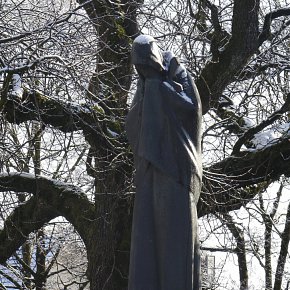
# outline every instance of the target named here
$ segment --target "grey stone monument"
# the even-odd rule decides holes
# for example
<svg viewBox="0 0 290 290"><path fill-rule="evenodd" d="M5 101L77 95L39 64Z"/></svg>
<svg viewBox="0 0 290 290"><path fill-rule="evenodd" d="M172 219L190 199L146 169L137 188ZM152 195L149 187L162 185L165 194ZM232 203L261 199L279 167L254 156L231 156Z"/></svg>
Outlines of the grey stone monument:
<svg viewBox="0 0 290 290"><path fill-rule="evenodd" d="M136 171L135 181L136 187L131 244L129 279L129 290L200 290L200 264L196 206L200 193L202 173L201 154L201 105L199 95L195 85L189 73L171 52L161 53L155 41L151 36L141 35L136 38L132 47L132 61L139 75L137 90L127 117L126 128L127 135L133 151Z"/></svg>

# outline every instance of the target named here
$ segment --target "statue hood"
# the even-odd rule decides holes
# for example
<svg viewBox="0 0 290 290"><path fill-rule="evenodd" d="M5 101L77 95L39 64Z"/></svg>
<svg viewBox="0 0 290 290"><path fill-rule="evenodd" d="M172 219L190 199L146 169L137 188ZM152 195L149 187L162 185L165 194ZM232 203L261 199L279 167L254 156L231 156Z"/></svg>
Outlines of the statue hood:
<svg viewBox="0 0 290 290"><path fill-rule="evenodd" d="M137 65L145 65L150 66L158 70L159 71L163 71L164 69L163 62L163 58L161 53L157 45L155 40L152 36L146 35L139 35L134 41L132 47L131 58L132 64Z"/></svg>

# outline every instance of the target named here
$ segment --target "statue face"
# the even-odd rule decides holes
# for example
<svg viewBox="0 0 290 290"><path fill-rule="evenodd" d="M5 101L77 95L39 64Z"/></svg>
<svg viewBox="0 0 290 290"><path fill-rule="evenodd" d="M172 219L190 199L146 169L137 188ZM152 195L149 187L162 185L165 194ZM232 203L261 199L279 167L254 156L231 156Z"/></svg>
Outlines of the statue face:
<svg viewBox="0 0 290 290"><path fill-rule="evenodd" d="M136 64L135 66L138 73L143 77L148 79L149 78L161 78L162 76L161 71L153 67L148 65Z"/></svg>
<svg viewBox="0 0 290 290"><path fill-rule="evenodd" d="M151 45L151 47L153 58L157 63L161 65L162 68L163 66L163 58L160 50L158 46L157 47L157 43L155 41L150 43Z"/></svg>
<svg viewBox="0 0 290 290"><path fill-rule="evenodd" d="M139 35L134 41L132 46L132 50L131 54L132 58L132 62L135 66L140 65L150 66L151 67L158 71L162 71L164 70L163 63L163 58L160 50L156 42L153 37L145 35Z"/></svg>

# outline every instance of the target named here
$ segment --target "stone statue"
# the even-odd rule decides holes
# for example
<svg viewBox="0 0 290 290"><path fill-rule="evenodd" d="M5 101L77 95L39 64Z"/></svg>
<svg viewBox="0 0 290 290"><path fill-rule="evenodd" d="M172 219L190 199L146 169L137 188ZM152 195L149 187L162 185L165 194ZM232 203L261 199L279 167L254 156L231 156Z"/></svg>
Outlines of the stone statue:
<svg viewBox="0 0 290 290"><path fill-rule="evenodd" d="M200 290L199 252L196 205L200 194L202 173L201 154L201 105L198 92L188 72L170 52L161 53L155 41L151 36L141 35L135 39L132 49L132 61L139 75L137 90L127 117L126 127L127 135L133 151L136 170L135 182L136 186L136 194L134 207L129 276L129 290Z"/></svg>

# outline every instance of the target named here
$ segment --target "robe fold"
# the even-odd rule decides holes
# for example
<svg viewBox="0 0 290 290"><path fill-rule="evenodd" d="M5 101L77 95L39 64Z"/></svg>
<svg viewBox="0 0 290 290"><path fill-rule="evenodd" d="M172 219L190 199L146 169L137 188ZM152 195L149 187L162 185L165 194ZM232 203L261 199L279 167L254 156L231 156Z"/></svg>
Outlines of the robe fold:
<svg viewBox="0 0 290 290"><path fill-rule="evenodd" d="M200 193L202 173L200 140L201 109L199 95L189 74L183 67L179 66L173 80L175 83L182 84L183 91L177 92L172 81L163 76L150 78L140 78L135 96L126 121L126 132L133 151L136 170L135 183L136 187L131 244L129 279L129 290L200 290L199 257L199 250L196 205Z"/></svg>

